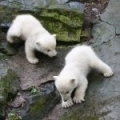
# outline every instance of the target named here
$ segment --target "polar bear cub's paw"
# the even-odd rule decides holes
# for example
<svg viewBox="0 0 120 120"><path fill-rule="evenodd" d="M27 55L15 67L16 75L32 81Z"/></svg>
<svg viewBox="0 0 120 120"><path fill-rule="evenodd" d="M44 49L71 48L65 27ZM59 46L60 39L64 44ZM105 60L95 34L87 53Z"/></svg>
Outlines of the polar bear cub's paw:
<svg viewBox="0 0 120 120"><path fill-rule="evenodd" d="M35 64L39 62L40 61L36 58L27 58L28 60L31 64Z"/></svg>
<svg viewBox="0 0 120 120"><path fill-rule="evenodd" d="M74 97L73 99L74 103L81 103L82 101L86 101L85 100L78 97Z"/></svg>
<svg viewBox="0 0 120 120"><path fill-rule="evenodd" d="M73 102L70 98L69 100L65 102L63 100L62 102L62 106L63 108L67 108L73 105Z"/></svg>
<svg viewBox="0 0 120 120"><path fill-rule="evenodd" d="M84 99L84 95L83 97L81 96L74 96L73 100L75 104L76 103L81 103L82 101L86 101Z"/></svg>
<svg viewBox="0 0 120 120"><path fill-rule="evenodd" d="M114 73L113 72L111 68L109 67L105 73L104 71L104 75L105 77L109 77L113 76Z"/></svg>

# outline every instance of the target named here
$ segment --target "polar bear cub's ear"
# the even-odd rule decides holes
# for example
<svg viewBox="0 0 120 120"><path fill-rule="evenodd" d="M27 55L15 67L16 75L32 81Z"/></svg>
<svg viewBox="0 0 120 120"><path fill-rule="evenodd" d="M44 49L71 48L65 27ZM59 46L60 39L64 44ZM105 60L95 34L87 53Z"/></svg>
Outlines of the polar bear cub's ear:
<svg viewBox="0 0 120 120"><path fill-rule="evenodd" d="M56 34L52 34L53 37L56 37Z"/></svg>
<svg viewBox="0 0 120 120"><path fill-rule="evenodd" d="M53 79L56 80L57 80L58 76L53 76Z"/></svg>

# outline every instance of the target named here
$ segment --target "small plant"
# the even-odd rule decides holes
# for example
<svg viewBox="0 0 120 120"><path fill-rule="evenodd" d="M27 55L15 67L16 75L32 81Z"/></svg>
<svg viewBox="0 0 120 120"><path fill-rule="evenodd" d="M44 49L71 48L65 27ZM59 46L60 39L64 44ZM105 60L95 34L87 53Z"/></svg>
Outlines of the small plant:
<svg viewBox="0 0 120 120"><path fill-rule="evenodd" d="M22 118L16 114L14 113L8 113L8 120L22 120Z"/></svg>
<svg viewBox="0 0 120 120"><path fill-rule="evenodd" d="M39 90L36 86L32 86L31 89L31 94L37 94Z"/></svg>

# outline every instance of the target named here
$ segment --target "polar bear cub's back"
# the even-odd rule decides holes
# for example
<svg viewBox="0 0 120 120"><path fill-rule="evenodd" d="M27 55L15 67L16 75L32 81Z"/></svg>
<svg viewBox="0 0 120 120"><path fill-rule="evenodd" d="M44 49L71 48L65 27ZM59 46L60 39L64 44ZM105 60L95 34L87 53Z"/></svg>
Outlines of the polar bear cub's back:
<svg viewBox="0 0 120 120"><path fill-rule="evenodd" d="M16 35L17 36L21 37L24 41L25 40L29 37L33 35L35 35L36 32L36 35L38 30L40 33L40 28L42 32L45 31L46 33L46 31L42 26L40 22L34 17L32 15L26 14L24 15L18 15L14 20L12 24L12 26L8 32L16 31L16 33L20 33L20 35ZM15 33L13 34L15 35Z"/></svg>
<svg viewBox="0 0 120 120"><path fill-rule="evenodd" d="M82 46L78 46L72 49L68 54L65 59L65 60L68 64L70 61L70 64L73 60L74 64L76 62L84 64L85 63L86 64L90 62L90 60L96 58L95 52L93 50L90 46L84 45L80 45Z"/></svg>

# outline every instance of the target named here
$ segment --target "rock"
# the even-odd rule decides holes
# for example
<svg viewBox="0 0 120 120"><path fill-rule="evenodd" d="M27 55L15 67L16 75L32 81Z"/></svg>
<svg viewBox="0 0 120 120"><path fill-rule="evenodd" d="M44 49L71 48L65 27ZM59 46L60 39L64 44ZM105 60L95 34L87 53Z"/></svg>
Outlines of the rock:
<svg viewBox="0 0 120 120"><path fill-rule="evenodd" d="M82 29L83 23L83 16L84 6L82 3L78 2L73 2L65 3L69 1L67 0L36 0L28 1L26 0L22 1L15 0L9 1L3 0L5 1L0 2L0 12L1 16L0 18L0 22L6 22L10 23L14 18L17 14L25 13L29 13L34 15L35 16L41 21L43 25L49 32L58 34L57 35L57 40L61 42L80 42L80 37Z"/></svg>
<svg viewBox="0 0 120 120"><path fill-rule="evenodd" d="M17 96L14 101L11 101L7 104L10 106L15 108L19 108L21 106L25 103L25 99L21 96Z"/></svg>
<svg viewBox="0 0 120 120"><path fill-rule="evenodd" d="M82 14L84 12L85 6L85 5L79 2L72 1L68 3L68 4L71 8L80 10Z"/></svg>
<svg viewBox="0 0 120 120"><path fill-rule="evenodd" d="M17 93L17 92L19 89L19 82L17 76L12 70L8 69L8 67L2 64L0 64L0 69L1 67L0 72L0 117L4 117L5 113L5 108L7 104L7 102L8 100L13 98Z"/></svg>
<svg viewBox="0 0 120 120"><path fill-rule="evenodd" d="M2 32L7 33L8 30L11 25L10 23L1 23L0 26Z"/></svg>
<svg viewBox="0 0 120 120"><path fill-rule="evenodd" d="M109 40L113 38L115 35L115 27L113 27L113 26L103 22L101 22L99 23L94 25L92 32L92 35L94 39L98 40L98 42L104 43Z"/></svg>
<svg viewBox="0 0 120 120"><path fill-rule="evenodd" d="M54 84L51 82L52 83L47 83L40 87L40 93L30 97L27 101L27 103L30 103L30 105L27 110L26 114L23 116L23 120L29 120L31 119L36 120L44 118L55 106L59 101L60 99L56 93L55 90Z"/></svg>
<svg viewBox="0 0 120 120"><path fill-rule="evenodd" d="M3 56L11 56L16 54L17 52L17 51L14 47L9 44L8 44L6 40L4 40L1 42L0 49L0 53L3 54L5 55Z"/></svg>
<svg viewBox="0 0 120 120"><path fill-rule="evenodd" d="M109 4L108 5L108 6L105 11L101 16L102 21L106 22L112 25L116 28L116 34L120 34L120 26L119 17L119 13L120 1L116 0L110 0Z"/></svg>

